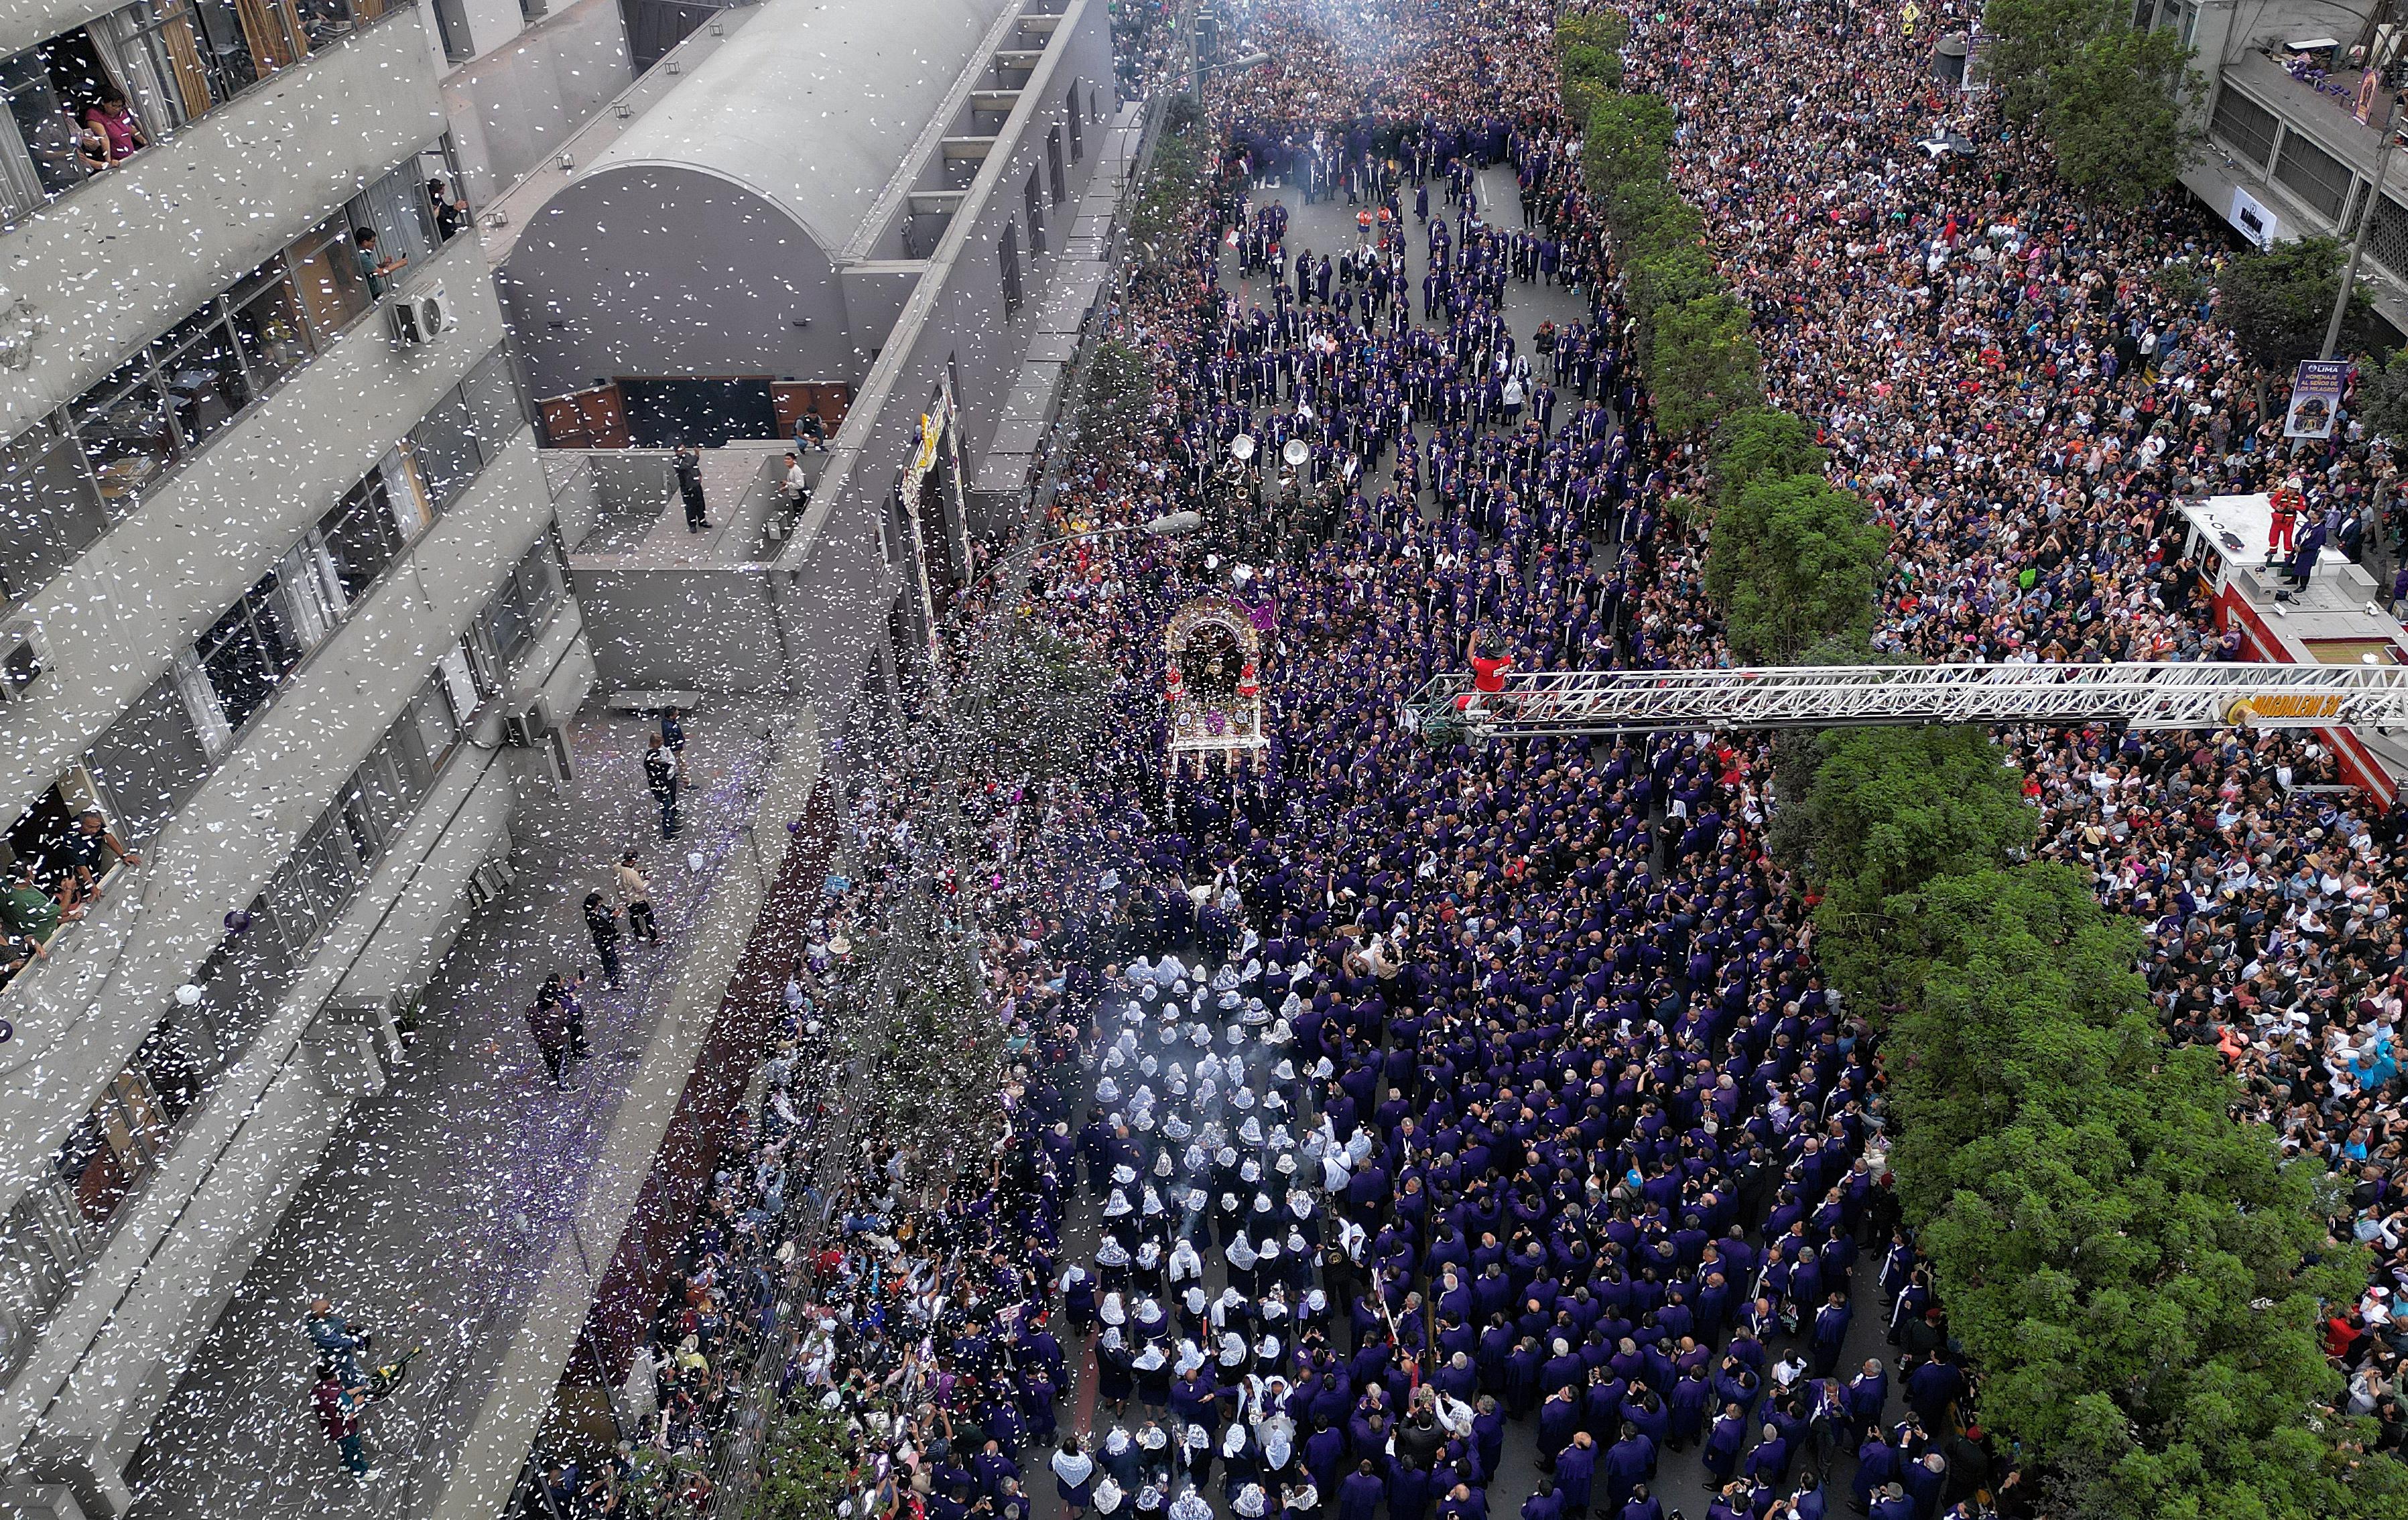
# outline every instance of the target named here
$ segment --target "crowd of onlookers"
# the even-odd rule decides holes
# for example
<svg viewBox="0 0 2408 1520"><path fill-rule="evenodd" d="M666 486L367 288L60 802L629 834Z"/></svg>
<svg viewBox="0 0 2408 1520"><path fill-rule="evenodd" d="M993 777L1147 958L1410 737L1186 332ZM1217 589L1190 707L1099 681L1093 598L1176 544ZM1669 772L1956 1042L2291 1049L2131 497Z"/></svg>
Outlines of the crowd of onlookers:
<svg viewBox="0 0 2408 1520"><path fill-rule="evenodd" d="M1684 740L1543 746L1467 768L1396 723L1398 698L1486 642L1530 664L1710 665L1726 657L1700 584L1702 537L1669 509L1703 481L1696 452L1660 439L1612 348L1526 451L1486 412L1448 429L1313 430L1307 492L1329 503L1265 574L1277 646L1263 673L1274 743L1260 770L1166 785L1159 758L1160 624L1179 600L1228 582L1196 555L1143 542L1080 546L1006 591L1052 626L1114 649L1125 667L1091 775L1046 791L1038 830L991 802L978 835L999 869L979 912L1012 1057L1004 1144L939 1177L905 1150L870 1150L824 1170L807 1157L820 1018L878 921L878 882L847 882L830 902L753 1126L730 1152L656 1344L652 1418L624 1473L681 1452L695 1470L728 1407L734 1328L757 1314L796 1218L825 1216L806 1327L776 1369L780 1398L841 1414L865 1514L1023 1517L1046 1477L1070 1512L1172 1515L1638 1515L1665 1450L1703 1449L1713 1516L1820 1513L1825 1483L1887 1520L2033 1505L1971 1424L1943 1319L1901 1242L1876 1308L1848 1298L1851 1252L1893 1249L1879 1227L1883 1113L1863 1029L1813 977L1785 878L1759 851L1761 753ZM1636 17L1629 74L1681 111L1674 169L1759 325L1770 398L1801 413L1895 536L1876 646L1941 659L2225 658L2172 506L2180 495L2261 489L2295 474L2337 543L2364 544L2397 469L2355 423L2330 444L2285 445L2198 279L2229 240L2192 212L2108 213L2061 191L2039 144L1923 82L1923 41L1851 7L1688 5ZM2310 737L2017 735L2043 855L2080 867L2145 930L2150 979L2176 1037L2221 1048L2255 1116L2341 1175L2347 1227L2376 1261L2362 1299L2331 1306L2326 1348L2349 1373L2348 1406L2402 1441L2395 1295L2408 1287L2399 1055L2408 815L2338 788L2334 758ZM1258 173L1326 136L1365 160L1393 151L1394 251L1428 269L1412 145L1440 131L1519 170L1533 222L1576 262L1600 334L1622 317L1555 93L1545 6L1257 6L1247 40L1273 61L1214 83L1214 125ZM1342 409L1383 363L1369 323L1301 295L1221 289L1220 233L1259 227L1240 173L1199 201L1194 279L1125 288L1106 324L1154 360L1154 428L1132 445L1065 450L1053 527L1138 519L1205 498L1230 437ZM1893 1388L1839 1364L1822 1308L1881 1313L1907 1361ZM1301 1264L1267 1276L1238 1181L1248 1165L1268 1208L1319 1212ZM1150 79L1177 61L1167 9L1128 7L1115 16L1125 61ZM1337 354L1326 375L1246 380L1237 361L1288 334ZM1505 1419L1541 1432L1536 1492L1487 1494ZM1060 1441L1088 1338L1108 1387L1092 1442ZM855 820L856 843L910 843L910 799L882 792ZM1489 357L1499 327L1409 300L1405 317ZM1971 164L1930 160L1912 144L1944 124L1981 145ZM1611 410L1594 458L1569 424L1591 398ZM609 1514L637 1485L602 1474L579 1502ZM1601 494L1568 528L1560 504L1574 476ZM1132 971L1168 951L1188 959L1169 982ZM1202 1044L1157 1011L1195 998ZM1075 875L1067 912L1027 883ZM1183 1240L1206 1266L1175 1278Z"/></svg>
<svg viewBox="0 0 2408 1520"><path fill-rule="evenodd" d="M1698 3L1633 17L1630 87L1661 91L1681 113L1674 178L1706 217L1725 269L1756 314L1770 397L1818 424L1837 479L1862 492L1895 535L1876 647L1934 660L2235 658L2234 634L2215 629L2173 505L2179 496L2266 491L2296 479L2328 540L2353 553L2396 541L2398 466L2388 443L2350 420L2329 442L2283 439L2280 405L2261 408L2256 377L2212 306L2213 267L2240 245L2180 193L2128 214L2081 200L2057 179L2038 136L2002 125L1990 101L1935 93L1927 80L1926 36L1836 4L1784 11ZM2225 1050L2258 1115L2343 1175L2351 1232L2374 1249L2376 1271L2360 1303L2334 1306L2329 1348L2350 1371L2352 1409L2381 1414L2388 1445L2402 1436L2397 1381L2404 1334L2387 1307L2408 1284L2399 1150L2408 1127L2396 1060L2405 870L2399 812L2341 786L2333 757L2313 739L2230 733L2146 739L2094 731L2023 737L2028 793L2043 812L2042 853L2093 869L2104 897L2148 926L2152 982L2175 1033ZM1948 127L1978 144L1972 159L1931 158L1913 144ZM1933 19L1942 32L1962 7L1949 0Z"/></svg>

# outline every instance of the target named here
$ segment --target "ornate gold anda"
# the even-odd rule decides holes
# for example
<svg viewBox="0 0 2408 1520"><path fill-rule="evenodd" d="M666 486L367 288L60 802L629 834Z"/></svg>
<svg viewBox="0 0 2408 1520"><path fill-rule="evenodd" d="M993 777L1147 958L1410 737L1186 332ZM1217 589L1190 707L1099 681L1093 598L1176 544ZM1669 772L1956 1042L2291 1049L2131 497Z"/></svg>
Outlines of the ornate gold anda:
<svg viewBox="0 0 2408 1520"><path fill-rule="evenodd" d="M1174 768L1217 757L1232 767L1260 757L1267 749L1259 676L1260 638L1246 609L1228 597L1210 595L1192 601L1175 614L1165 631L1167 702L1169 760Z"/></svg>

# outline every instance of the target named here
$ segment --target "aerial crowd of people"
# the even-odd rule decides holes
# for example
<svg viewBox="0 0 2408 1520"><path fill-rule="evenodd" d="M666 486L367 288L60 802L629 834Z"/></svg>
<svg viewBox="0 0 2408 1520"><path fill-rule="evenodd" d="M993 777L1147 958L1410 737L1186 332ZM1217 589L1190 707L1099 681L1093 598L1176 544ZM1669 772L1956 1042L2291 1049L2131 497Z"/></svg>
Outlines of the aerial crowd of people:
<svg viewBox="0 0 2408 1520"><path fill-rule="evenodd" d="M1056 439L1046 535L1202 510L1203 543L1095 538L1046 554L1025 579L966 589L960 628L1001 599L1112 668L1082 777L968 783L981 860L943 865L912 779L855 753L846 878L831 885L754 1123L724 1168L645 1373L653 1421L602 1471L557 1474L561 1513L698 1513L709 1480L631 1481L668 1452L698 1474L739 1397L726 1349L774 1407L827 1413L854 1516L1659 1520L1685 1499L1713 1520L1860 1513L1889 1520L2050 1513L2033 1481L1974 1419L1978 1390L1891 1200L1876 1032L1818 976L1800 887L1763 849L1765 750L1696 736L1539 741L1481 753L1432 745L1399 715L1410 691L1478 654L1527 667L1727 664L1703 583L1704 530L1673 504L1702 490L1703 451L1654 427L1614 267L1556 94L1547 0L1271 0L1238 13L1268 64L1214 77L1188 237L1119 281L1106 325L1154 366L1149 425L1133 437ZM1764 341L1770 398L1814 421L1842 482L1896 534L1875 646L1932 660L2222 657L2174 502L2298 480L2332 544L2385 542L2395 467L2379 437L2288 446L2193 277L2229 240L2180 207L2106 211L2062 190L2041 146L1928 82L1928 38L1851 7L1694 1L1631 17L1630 87L1661 91L1680 113L1673 167ZM2338 789L2334 759L2311 739L2237 733L2162 738L2099 730L2013 735L2046 855L2079 867L2147 929L2150 980L2175 1036L2222 1049L2255 1115L2340 1174L2351 1228L2377 1263L2361 1300L2331 1305L2326 1346L2389 1450L2403 1442L2395 1294L2408 1287L2399 1040L2408 814ZM899 896L934 880L984 938L989 1006L1011 1052L1000 1140L935 1157L905 1143L815 1154L826 1038ZM1163 627L1240 563L1265 637L1266 750L1253 763L1165 777ZM1168 12L1124 7L1114 29L1131 88L1183 67ZM799 1247L808 1301L785 1340L746 1341ZM1296 232L1304 197L1354 210L1352 236L1310 249ZM1942 125L1980 144L1969 160L1914 151ZM1532 330L1540 297L1578 313Z"/></svg>

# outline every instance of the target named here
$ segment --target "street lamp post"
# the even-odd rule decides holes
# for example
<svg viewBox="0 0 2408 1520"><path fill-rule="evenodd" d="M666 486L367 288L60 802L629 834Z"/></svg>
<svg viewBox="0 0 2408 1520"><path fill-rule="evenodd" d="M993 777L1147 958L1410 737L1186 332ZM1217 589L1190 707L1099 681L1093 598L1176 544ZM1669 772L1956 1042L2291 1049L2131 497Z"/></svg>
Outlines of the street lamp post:
<svg viewBox="0 0 2408 1520"><path fill-rule="evenodd" d="M2319 359L2331 360L2337 351L2363 252L2375 219L2381 212L2387 171L2397 134L2393 124L2392 92L2381 91L2383 106L2371 194L2352 238L2340 286L2319 353Z"/></svg>

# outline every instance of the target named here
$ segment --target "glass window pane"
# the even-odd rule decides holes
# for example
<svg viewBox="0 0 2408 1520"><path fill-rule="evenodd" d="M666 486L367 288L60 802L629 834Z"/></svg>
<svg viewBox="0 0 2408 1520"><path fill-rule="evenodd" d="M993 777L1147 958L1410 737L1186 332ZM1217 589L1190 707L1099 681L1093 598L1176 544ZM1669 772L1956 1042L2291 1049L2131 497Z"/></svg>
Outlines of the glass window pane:
<svg viewBox="0 0 2408 1520"><path fill-rule="evenodd" d="M270 265L245 281L236 292L232 326L255 382L264 389L308 361L310 351L306 325L294 283L280 265Z"/></svg>
<svg viewBox="0 0 2408 1520"><path fill-rule="evenodd" d="M274 930L291 954L297 956L306 953L316 938L320 925L316 906L306 885L305 861L297 853L277 871L261 900L268 907Z"/></svg>
<svg viewBox="0 0 2408 1520"><path fill-rule="evenodd" d="M551 538L548 534L533 550L522 568L521 575L525 590L525 602L531 618L540 622L558 602L562 591L559 564L552 551Z"/></svg>
<svg viewBox="0 0 2408 1520"><path fill-rule="evenodd" d="M54 196L82 181L88 171L77 149L77 130L67 114L67 105L58 94L39 50L30 50L0 61L0 92L5 92L12 117L30 154L44 194Z"/></svg>
<svg viewBox="0 0 2408 1520"><path fill-rule="evenodd" d="M370 805L366 789L355 779L343 789L337 810L353 854L363 863L372 862L380 856L384 838L376 811Z"/></svg>
<svg viewBox="0 0 2408 1520"><path fill-rule="evenodd" d="M349 33L353 25L351 0L298 0L298 11L304 31L312 50L322 50Z"/></svg>
<svg viewBox="0 0 2408 1520"><path fill-rule="evenodd" d="M447 757L457 738L458 726L449 698L434 684L414 698L406 718L415 731L430 772Z"/></svg>
<svg viewBox="0 0 2408 1520"><path fill-rule="evenodd" d="M305 651L279 607L279 578L272 573L219 620L197 645L201 663L230 726L237 729L269 701L279 680L297 664Z"/></svg>
<svg viewBox="0 0 2408 1520"><path fill-rule="evenodd" d="M354 203L355 211L365 211L364 221L376 229L379 251L383 259L401 259L408 267L423 264L437 245L436 230L418 161L414 157L369 186Z"/></svg>
<svg viewBox="0 0 2408 1520"><path fill-rule="evenodd" d="M260 76L241 26L236 0L194 0L190 7L199 32L199 47L216 95L222 100L254 82Z"/></svg>
<svg viewBox="0 0 2408 1520"><path fill-rule="evenodd" d="M238 608L228 613L211 632L201 652L202 667L231 726L238 729L249 717L265 705L272 694L277 674L250 628L246 609Z"/></svg>
<svg viewBox="0 0 2408 1520"><path fill-rule="evenodd" d="M362 766L356 777L380 839L389 844L398 834L422 793L407 771L390 733Z"/></svg>
<svg viewBox="0 0 2408 1520"><path fill-rule="evenodd" d="M145 356L132 360L77 400L70 409L72 423L98 479L101 497L112 521L129 511L179 453L165 400Z"/></svg>
<svg viewBox="0 0 2408 1520"><path fill-rule="evenodd" d="M115 807L114 824L121 837L136 846L155 835L190 796L210 768L208 755L171 674L152 685L93 745L88 767Z"/></svg>
<svg viewBox="0 0 2408 1520"><path fill-rule="evenodd" d="M322 521L322 528L345 607L356 604L368 586L391 562L403 545L380 475L373 475L347 494L340 504Z"/></svg>
<svg viewBox="0 0 2408 1520"><path fill-rule="evenodd" d="M21 437L0 455L0 600L18 601L48 581L105 529L107 523L94 483L74 441L43 424Z"/></svg>
<svg viewBox="0 0 2408 1520"><path fill-rule="evenodd" d="M294 246L290 255L294 272L296 291L320 345L373 304L354 257L349 215L340 212L321 224Z"/></svg>
<svg viewBox="0 0 2408 1520"><path fill-rule="evenodd" d="M434 520L433 504L429 498L426 484L411 445L406 441L388 452L379 466L394 522L404 541L410 541Z"/></svg>
<svg viewBox="0 0 2408 1520"><path fill-rule="evenodd" d="M153 345L158 371L187 448L195 448L233 421L253 398L234 338L212 300L210 307Z"/></svg>
<svg viewBox="0 0 2408 1520"><path fill-rule="evenodd" d="M447 395L413 431L412 440L432 500L439 509L447 505L476 473L480 464L472 437L472 420L467 404L456 391Z"/></svg>
<svg viewBox="0 0 2408 1520"><path fill-rule="evenodd" d="M487 628L498 655L504 662L514 658L528 639L531 629L518 595L519 586L517 577L513 576L489 603L486 614Z"/></svg>

